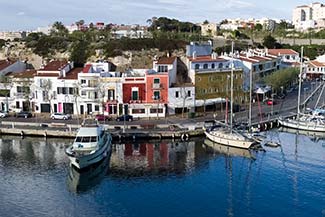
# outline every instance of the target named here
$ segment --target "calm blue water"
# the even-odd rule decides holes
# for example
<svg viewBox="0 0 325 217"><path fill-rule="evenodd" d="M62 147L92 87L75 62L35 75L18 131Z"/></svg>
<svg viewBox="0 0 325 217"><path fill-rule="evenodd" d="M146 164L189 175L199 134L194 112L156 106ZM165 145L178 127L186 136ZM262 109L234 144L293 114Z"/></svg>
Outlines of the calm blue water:
<svg viewBox="0 0 325 217"><path fill-rule="evenodd" d="M268 138L282 143L282 148L266 148L266 152L250 153L242 150L225 148L211 143L204 145L204 138L185 143L168 141L157 143L135 144L114 144L111 157L90 170L79 173L71 168L64 152L64 148L71 140L49 140L30 138L1 137L0 144L0 216L118 216L257 216L325 216L325 141L287 133L268 132Z"/></svg>

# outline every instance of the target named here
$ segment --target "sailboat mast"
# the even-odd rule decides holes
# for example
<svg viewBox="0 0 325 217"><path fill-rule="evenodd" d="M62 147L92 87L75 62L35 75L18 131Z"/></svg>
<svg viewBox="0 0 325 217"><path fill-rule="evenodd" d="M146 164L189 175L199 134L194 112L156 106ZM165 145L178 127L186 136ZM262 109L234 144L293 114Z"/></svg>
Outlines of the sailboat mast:
<svg viewBox="0 0 325 217"><path fill-rule="evenodd" d="M252 84L253 86L252 81L252 70L250 70L250 80L249 85L250 83L249 92L249 130L251 129L252 121Z"/></svg>
<svg viewBox="0 0 325 217"><path fill-rule="evenodd" d="M231 87L230 86L231 93L230 110L230 129L232 133L233 123L233 78L234 62L234 43L232 40L232 45L231 49L232 54L231 59Z"/></svg>
<svg viewBox="0 0 325 217"><path fill-rule="evenodd" d="M300 106L301 90L302 77L303 65L303 45L301 48L301 61L300 66L299 81L298 95L298 99L297 114L297 120L299 120L300 110Z"/></svg>

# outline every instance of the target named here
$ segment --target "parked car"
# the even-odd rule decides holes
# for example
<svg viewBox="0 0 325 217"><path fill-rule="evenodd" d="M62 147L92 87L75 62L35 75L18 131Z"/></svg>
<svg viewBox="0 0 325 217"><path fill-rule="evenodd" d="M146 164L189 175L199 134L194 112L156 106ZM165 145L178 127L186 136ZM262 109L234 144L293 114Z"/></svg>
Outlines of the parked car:
<svg viewBox="0 0 325 217"><path fill-rule="evenodd" d="M3 111L0 111L0 118L4 118L9 116L7 112Z"/></svg>
<svg viewBox="0 0 325 217"><path fill-rule="evenodd" d="M53 113L52 115L51 113L51 117L50 115L51 119L63 120L66 120L71 119L71 115L70 114L58 113Z"/></svg>
<svg viewBox="0 0 325 217"><path fill-rule="evenodd" d="M27 111L21 111L17 113L16 112L16 117L31 118L32 117L32 113Z"/></svg>
<svg viewBox="0 0 325 217"><path fill-rule="evenodd" d="M118 117L117 116L116 121L124 121L125 118L125 121L133 121L133 116L131 115L122 115Z"/></svg>
<svg viewBox="0 0 325 217"><path fill-rule="evenodd" d="M270 99L266 101L266 104L269 105L275 105L276 103L277 102L271 99Z"/></svg>
<svg viewBox="0 0 325 217"><path fill-rule="evenodd" d="M111 117L107 115L101 114L97 114L95 117L96 120L99 121L107 121L111 119Z"/></svg>

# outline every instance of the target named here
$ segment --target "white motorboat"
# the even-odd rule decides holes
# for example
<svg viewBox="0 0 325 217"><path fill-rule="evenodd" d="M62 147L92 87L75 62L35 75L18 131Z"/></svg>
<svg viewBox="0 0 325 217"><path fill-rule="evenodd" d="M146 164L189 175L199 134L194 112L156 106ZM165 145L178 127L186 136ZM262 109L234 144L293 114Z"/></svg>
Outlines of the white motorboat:
<svg viewBox="0 0 325 217"><path fill-rule="evenodd" d="M100 161L108 155L111 149L111 145L112 139L110 133L106 132L103 128L97 124L83 124L79 130L75 139L72 145L66 149L66 154L69 156L71 164L78 169L82 169Z"/></svg>
<svg viewBox="0 0 325 217"><path fill-rule="evenodd" d="M71 165L67 179L67 182L69 190L73 192L77 192L86 191L101 182L102 178L103 179L107 172L109 167L110 156L105 157L100 161L90 166L83 170L79 170L75 167Z"/></svg>

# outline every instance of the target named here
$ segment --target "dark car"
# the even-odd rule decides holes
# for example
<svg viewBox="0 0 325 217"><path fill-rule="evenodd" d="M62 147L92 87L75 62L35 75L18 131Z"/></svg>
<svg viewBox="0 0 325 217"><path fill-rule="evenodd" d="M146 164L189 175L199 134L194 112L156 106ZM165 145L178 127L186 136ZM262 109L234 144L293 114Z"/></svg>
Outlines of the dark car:
<svg viewBox="0 0 325 217"><path fill-rule="evenodd" d="M101 121L109 121L111 119L110 116L102 114L97 114L95 117L96 120Z"/></svg>
<svg viewBox="0 0 325 217"><path fill-rule="evenodd" d="M133 121L133 116L131 115L122 115L118 117L117 116L116 121L125 121L123 120L128 121Z"/></svg>
<svg viewBox="0 0 325 217"><path fill-rule="evenodd" d="M18 113L17 112L16 117L20 118L19 117L27 118L31 118L32 117L32 113L31 113L27 111L22 111Z"/></svg>

